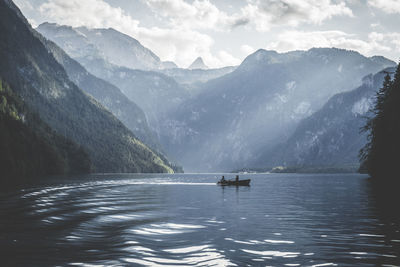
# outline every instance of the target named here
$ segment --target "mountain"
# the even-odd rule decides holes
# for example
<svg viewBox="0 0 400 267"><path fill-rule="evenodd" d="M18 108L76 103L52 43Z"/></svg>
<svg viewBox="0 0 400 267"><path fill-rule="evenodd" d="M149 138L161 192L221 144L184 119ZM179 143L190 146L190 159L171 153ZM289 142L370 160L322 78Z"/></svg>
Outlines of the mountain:
<svg viewBox="0 0 400 267"><path fill-rule="evenodd" d="M43 44L44 38L31 28L29 24L17 7L10 0L0 0L0 31L1 35L0 42L0 75L15 91L32 111L36 112L44 122L50 126L55 132L66 137L81 146L86 150L96 172L173 172L168 162L162 159L134 136L123 124L91 97L86 94L73 83L69 79L64 69L54 58L53 54L49 52Z"/></svg>
<svg viewBox="0 0 400 267"><path fill-rule="evenodd" d="M185 86L190 86L188 87L199 85L199 83L204 83L210 80L215 79L230 73L234 71L237 67L231 66L215 69L191 69L173 68L160 70L158 71L170 77L171 77L179 83Z"/></svg>
<svg viewBox="0 0 400 267"><path fill-rule="evenodd" d="M373 56L369 58L371 59L371 60L379 64L386 65L391 65L392 63L392 61L382 56Z"/></svg>
<svg viewBox="0 0 400 267"><path fill-rule="evenodd" d="M162 69L171 69L178 68L178 67L174 62L170 61L166 61L162 62Z"/></svg>
<svg viewBox="0 0 400 267"><path fill-rule="evenodd" d="M205 64L202 58L200 57L199 57L187 68L191 70L198 69L208 69L208 68Z"/></svg>
<svg viewBox="0 0 400 267"><path fill-rule="evenodd" d="M161 62L158 56L157 56L149 49L143 46L140 42L133 38L111 28L109 29L89 29L85 27L81 27L74 29L79 33L83 34L89 41L92 44L100 51L109 62L116 65L134 69L157 69L161 68Z"/></svg>
<svg viewBox="0 0 400 267"><path fill-rule="evenodd" d="M382 71L376 74L364 77L363 82L361 86L351 91L338 94L329 99L327 103L319 110L307 118L301 121L292 135L285 143L277 146L272 153L265 153L261 158L258 166L287 166L292 167L296 166L317 167L340 167L353 166L356 170L359 163L358 154L360 150L366 143L366 133L360 133L360 129L366 124L366 118L371 116L370 110L373 106L375 101L376 93L382 85L386 73ZM384 71L394 72L394 68L389 68Z"/></svg>
<svg viewBox="0 0 400 267"><path fill-rule="evenodd" d="M72 81L88 94L92 96L111 112L142 141L151 147L159 150L161 146L158 140L148 126L146 117L142 109L130 100L115 86L107 82L92 75L77 62L71 58L61 49L51 41L45 40L43 42L47 49L52 52L54 57L65 69L71 81Z"/></svg>
<svg viewBox="0 0 400 267"><path fill-rule="evenodd" d="M43 23L36 29L49 39L54 40L57 44L62 43L66 43L61 47L73 58L79 60L80 57L101 57L110 63L119 66L133 69L152 70L177 67L175 63L171 62L162 62L158 56L154 54L151 50L145 47L137 40L112 28L106 29L89 29L85 27L74 28L69 26L62 26L52 23Z"/></svg>
<svg viewBox="0 0 400 267"><path fill-rule="evenodd" d="M81 28L74 28L67 26L62 26L46 23L41 25L36 29L44 35L44 36L57 44L73 58L79 62L82 66L92 74L103 79L117 87L132 101L138 104L140 108L144 110L152 130L157 132L161 131L160 124L161 117L170 109L178 105L189 96L188 91L173 79L161 73L153 71L134 70L130 68L118 66L110 62L111 58L102 56L102 52L95 46L87 36L91 36L91 32L101 30L89 30ZM114 30L112 34L116 34Z"/></svg>
<svg viewBox="0 0 400 267"><path fill-rule="evenodd" d="M383 62L365 57L356 52L333 48L314 48L307 51L298 51L283 53L272 51L260 50L247 57L239 67L233 72L204 84L196 96L186 101L169 113L164 123L164 133L161 140L169 153L175 157L190 171L228 171L245 167L254 163L261 152L272 148L277 144L285 142L291 135L300 121L318 110L335 94L352 90L360 85L364 76L395 65L395 63L387 60Z"/></svg>
<svg viewBox="0 0 400 267"><path fill-rule="evenodd" d="M138 104L144 111L148 120L151 129L157 133L162 132L160 122L166 113L171 109L177 106L185 100L189 96L189 92L185 88L180 85L173 79L159 72L149 71L135 70L123 67L116 67L101 59L94 60L86 59L81 61L87 70L97 76L102 78L121 89L122 92L132 101Z"/></svg>
<svg viewBox="0 0 400 267"><path fill-rule="evenodd" d="M168 61L162 63L156 55L146 48L143 48L138 41L128 36L111 29L96 29L90 30L84 27L76 28L60 25L53 23L43 23L36 29L43 35L54 42L64 50L70 56L89 69L90 62L97 62L101 61L106 62L105 67L110 71L110 69L117 69L121 67L130 69L149 70L160 72L174 79L183 85L192 84L199 82L205 82L211 79L217 78L233 71L236 67L228 67L217 69L207 69L203 67L197 68L192 70L179 68L174 62ZM131 47L140 47L145 53L132 53L135 49ZM105 38L111 34L116 38ZM135 56L137 54L141 54L143 57ZM120 40L118 44L114 43ZM132 49L123 49L128 47ZM118 47L117 51L113 51Z"/></svg>
<svg viewBox="0 0 400 267"><path fill-rule="evenodd" d="M11 88L0 79L0 152L0 171L1 175L0 184L4 185L22 182L35 178L39 176L72 173L86 173L90 172L91 165L89 157L82 147L67 139L57 134L47 125L40 119L38 115L31 111L19 97L14 92Z"/></svg>

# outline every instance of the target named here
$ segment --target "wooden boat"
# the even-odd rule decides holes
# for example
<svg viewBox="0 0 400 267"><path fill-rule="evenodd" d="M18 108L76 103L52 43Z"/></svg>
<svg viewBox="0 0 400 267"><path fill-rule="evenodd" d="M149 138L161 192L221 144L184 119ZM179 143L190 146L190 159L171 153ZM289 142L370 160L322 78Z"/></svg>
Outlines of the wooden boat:
<svg viewBox="0 0 400 267"><path fill-rule="evenodd" d="M217 182L217 185L224 186L249 186L251 181L250 179L246 179L244 180L237 180L239 181L233 180L221 180Z"/></svg>

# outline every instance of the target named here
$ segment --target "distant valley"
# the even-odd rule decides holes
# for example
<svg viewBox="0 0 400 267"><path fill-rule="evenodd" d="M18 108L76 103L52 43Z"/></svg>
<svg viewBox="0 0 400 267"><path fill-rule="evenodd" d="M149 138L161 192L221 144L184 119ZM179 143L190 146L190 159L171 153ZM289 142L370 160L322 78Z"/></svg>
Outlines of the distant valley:
<svg viewBox="0 0 400 267"><path fill-rule="evenodd" d="M352 90L361 85L363 77L371 73L375 73L389 66L395 66L394 62L379 57L367 58L356 52L339 49L316 49L279 54L273 51L260 50L246 58L242 64L231 73L203 84L199 94L188 100L171 112L166 118L162 140L168 151L190 170L225 171L238 169L256 164L271 164L267 161L260 162L267 152L274 149L276 145L288 141L299 123L319 110L335 94ZM273 154L266 157L274 158ZM284 160L278 164L285 164Z"/></svg>
<svg viewBox="0 0 400 267"><path fill-rule="evenodd" d="M187 68L179 68L174 62L164 61L139 41L114 29L93 29L45 23L32 30L20 11L11 2L2 0L2 13L3 45L0 75L33 112L59 135L81 147L91 160L92 170L98 172L165 172L180 171L201 172L230 171L242 169L269 169L277 166L303 168L358 168L358 151L366 142L365 135L359 133L383 79L382 70L395 67L396 63L381 56L367 57L355 51L333 48L313 48L309 50L283 53L261 49L247 56L240 65L215 69L209 68L201 57L195 58ZM9 26L11 22L16 25L12 31ZM34 45L26 46L27 41Z"/></svg>
<svg viewBox="0 0 400 267"><path fill-rule="evenodd" d="M136 54L140 51L147 51L135 56L137 61L152 62L156 56L133 39L127 42L128 37L113 30L100 29L92 30L45 23L37 29L48 38L56 42L93 74L106 80L117 87L133 102L137 103L144 110L151 129L155 134L164 151L190 171L228 171L252 166L257 167L275 166L291 164L313 165L317 162L308 162L306 157L296 161L284 156L285 152L276 152L286 142L290 143L293 135L304 120L323 108L330 98L339 93L348 92L361 85L364 76L379 72L385 68L395 66L395 63L382 57L365 57L356 52L332 48L317 48L306 51L298 51L281 54L273 51L260 50L247 57L240 66L209 70L201 58L196 59L188 69L164 68L158 63L152 66L141 63L136 66L125 64L111 57L109 34L121 40L118 44L119 50ZM351 163L356 165L354 156L363 141L362 136L359 142L350 153ZM328 160L319 164L330 166L343 164L332 160ZM300 146L306 144L304 139Z"/></svg>
<svg viewBox="0 0 400 267"><path fill-rule="evenodd" d="M148 49L144 47L136 40L112 29L98 29L90 30L84 27L76 28L54 24L44 23L36 29L46 37L55 42L91 73L102 78L117 87L132 101L137 104L144 110L152 130L158 135L162 132L160 121L166 112L178 106L192 94L196 93L197 84L221 76L232 71L233 67L218 69L180 69L175 66L164 68L162 63L157 56ZM127 55L123 61L121 54ZM119 53L114 53L117 46Z"/></svg>

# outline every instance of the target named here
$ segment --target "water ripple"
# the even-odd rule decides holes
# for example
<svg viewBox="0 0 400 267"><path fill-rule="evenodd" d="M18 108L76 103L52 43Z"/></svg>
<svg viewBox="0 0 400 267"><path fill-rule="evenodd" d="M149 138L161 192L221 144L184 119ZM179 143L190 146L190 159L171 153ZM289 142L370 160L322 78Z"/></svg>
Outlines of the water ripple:
<svg viewBox="0 0 400 267"><path fill-rule="evenodd" d="M131 175L103 175L96 177L89 177L90 181L69 181L54 185L39 186L0 195L0 245L4 266L14 265L27 266L117 266L133 265L156 266L278 266L361 266L366 265L399 266L400 237L398 220L381 218L363 185L363 179L358 176L336 176L330 177L285 175L251 176L252 188L222 188L215 185L216 175L135 176Z"/></svg>

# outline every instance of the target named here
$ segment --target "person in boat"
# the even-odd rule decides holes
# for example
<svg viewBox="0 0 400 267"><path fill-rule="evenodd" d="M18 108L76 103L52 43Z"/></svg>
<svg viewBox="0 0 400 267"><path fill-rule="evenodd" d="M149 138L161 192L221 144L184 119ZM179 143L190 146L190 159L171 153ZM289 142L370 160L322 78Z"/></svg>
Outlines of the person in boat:
<svg viewBox="0 0 400 267"><path fill-rule="evenodd" d="M235 180L237 184L239 181L239 175L236 175L236 179Z"/></svg>
<svg viewBox="0 0 400 267"><path fill-rule="evenodd" d="M225 176L222 176L221 183L222 183L226 182L225 178L223 177Z"/></svg>

